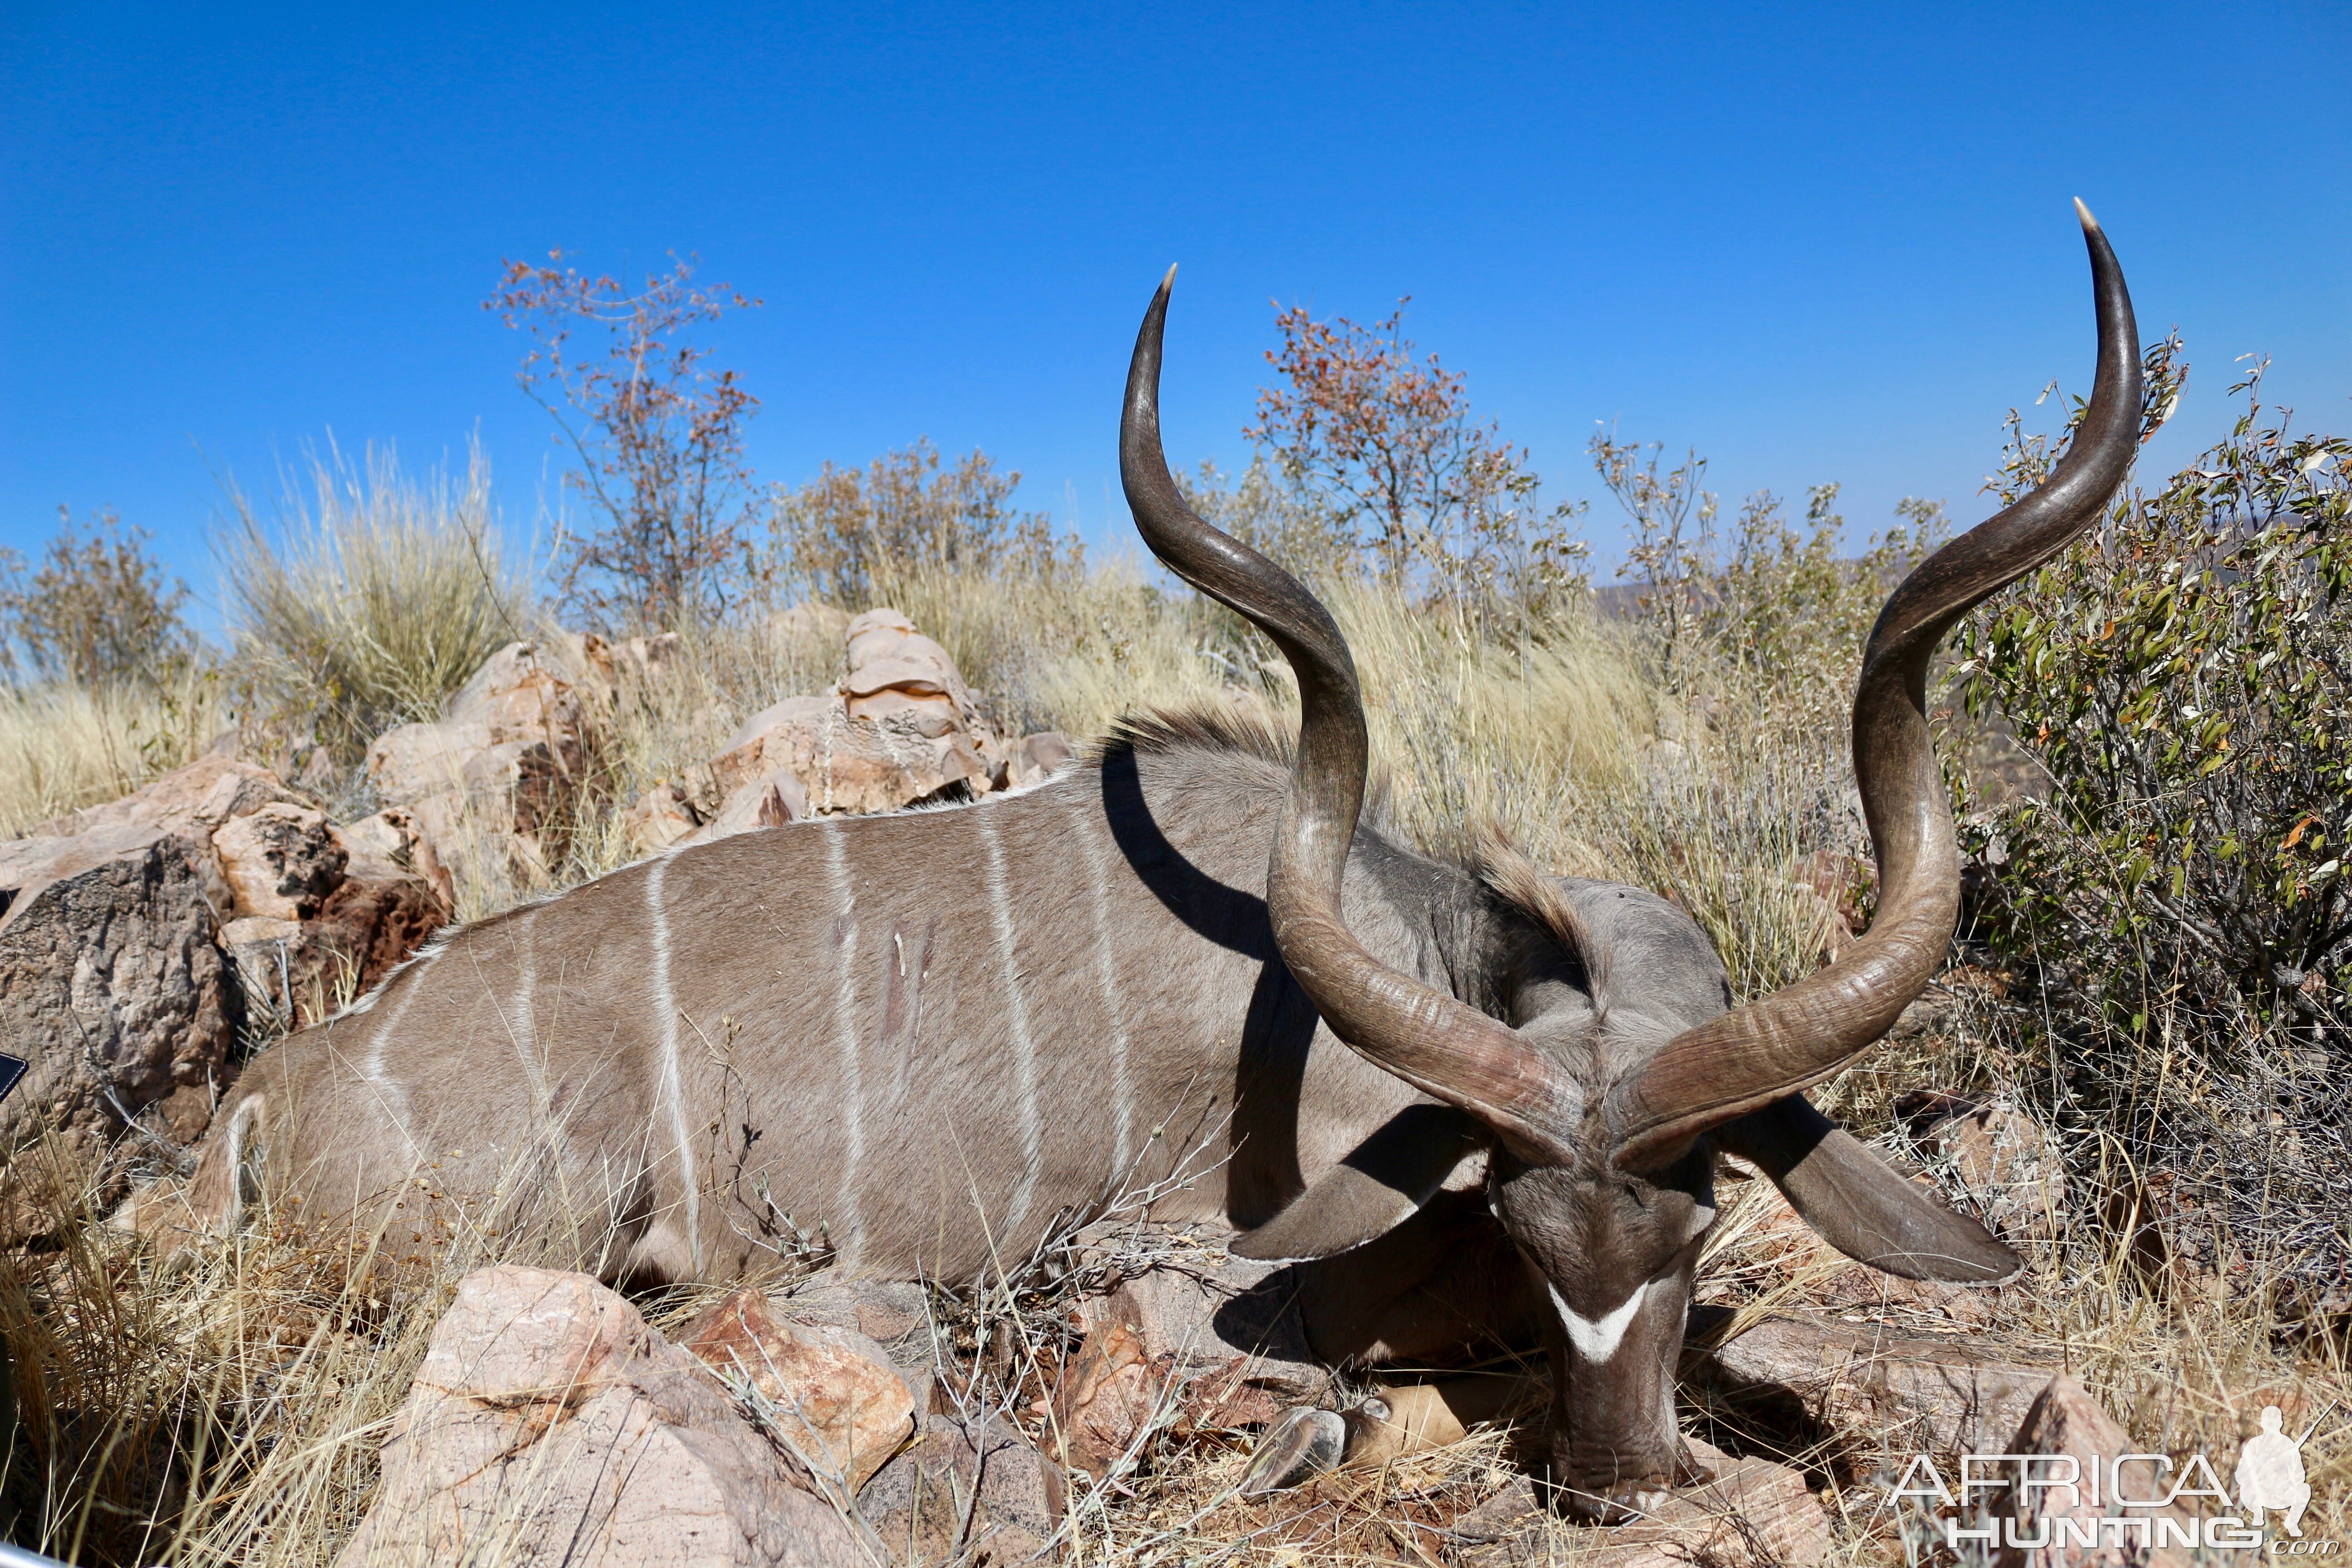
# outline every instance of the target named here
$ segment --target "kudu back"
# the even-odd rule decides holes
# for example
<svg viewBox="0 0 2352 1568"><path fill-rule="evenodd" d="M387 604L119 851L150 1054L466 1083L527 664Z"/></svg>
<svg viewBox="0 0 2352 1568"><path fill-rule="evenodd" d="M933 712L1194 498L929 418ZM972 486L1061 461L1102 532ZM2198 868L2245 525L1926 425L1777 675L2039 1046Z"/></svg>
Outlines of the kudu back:
<svg viewBox="0 0 2352 1568"><path fill-rule="evenodd" d="M485 1225L618 1278L720 1278L803 1243L877 1273L969 1281L1119 1193L1179 1177L1202 1148L1222 1160L1158 1200L1161 1216L1231 1223L1242 1254L1296 1261L1310 1335L1329 1357L1433 1356L1486 1338L1546 1343L1553 1368L1555 1460L1581 1512L1614 1519L1679 1473L1672 1380L1719 1152L1758 1163L1828 1241L1860 1260L1912 1278L1990 1282L2017 1270L2015 1256L1813 1112L1801 1095L1876 1042L1946 957L1958 908L1957 849L1923 708L1927 665L1943 634L1974 604L2053 554L2095 517L2126 473L2141 417L2137 336L2120 268L2085 210L2099 334L2095 393L2066 457L2040 489L1933 555L1893 593L1869 640L1854 706L1854 765L1881 878L1870 931L1807 980L1734 1010L1721 962L1689 918L1640 889L1547 877L1505 850L1472 866L1420 855L1360 822L1369 758L1360 689L1336 623L1297 581L1186 507L1160 453L1156 395L1170 273L1139 333L1121 422L1121 474L1140 531L1164 563L1265 630L1297 674L1302 715L1296 742L1202 714L1140 719L1044 785L958 807L801 823L670 853L445 936L354 1008L258 1056L226 1101L191 1189L199 1214L229 1224L265 1184L317 1223L394 1224L392 1244L424 1244L427 1223Z"/></svg>

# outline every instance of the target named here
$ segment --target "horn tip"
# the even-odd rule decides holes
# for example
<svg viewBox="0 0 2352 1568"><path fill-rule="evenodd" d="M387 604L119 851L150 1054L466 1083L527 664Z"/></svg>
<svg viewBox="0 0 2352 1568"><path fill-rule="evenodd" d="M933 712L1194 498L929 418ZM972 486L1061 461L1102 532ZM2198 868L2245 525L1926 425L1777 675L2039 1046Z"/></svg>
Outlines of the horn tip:
<svg viewBox="0 0 2352 1568"><path fill-rule="evenodd" d="M2082 226L2087 234L2095 234L2101 232L2100 225L2085 204L2077 196L2073 203Z"/></svg>
<svg viewBox="0 0 2352 1568"><path fill-rule="evenodd" d="M1172 289L1172 284L1178 269L1177 264L1171 264L1165 274L1160 286L1160 291L1165 292Z"/></svg>

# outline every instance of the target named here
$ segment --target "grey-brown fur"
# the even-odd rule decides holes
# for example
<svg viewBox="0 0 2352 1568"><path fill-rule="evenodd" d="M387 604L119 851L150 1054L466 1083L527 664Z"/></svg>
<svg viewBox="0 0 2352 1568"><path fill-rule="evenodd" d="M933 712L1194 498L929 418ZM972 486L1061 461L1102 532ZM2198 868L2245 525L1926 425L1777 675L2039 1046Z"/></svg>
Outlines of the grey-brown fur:
<svg viewBox="0 0 2352 1568"><path fill-rule="evenodd" d="M207 1145L194 1196L207 1213L229 1206L236 1166L264 1166L318 1212L355 1212L425 1171L448 1194L486 1194L523 1167L527 1224L578 1224L612 1240L591 1263L609 1273L674 1279L733 1275L797 1226L864 1267L963 1281L986 1270L992 1251L1019 1258L1056 1217L1167 1175L1196 1140L1213 1141L1203 1180L1160 1212L1258 1226L1417 1096L1322 1031L1274 952L1262 900L1268 848L1286 763L1272 737L1217 716L1179 715L1139 722L1088 761L1032 790L955 808L793 824L675 852L448 934L360 1005L260 1055L224 1105L222 1121L242 1131ZM1581 956L1470 869L1412 854L1368 828L1359 837L1348 889L1349 922L1388 963L1506 1016L1551 990L1588 1009ZM1622 893L1713 966L1696 929L1648 895ZM1693 996L1720 1006L1720 968ZM1013 937L1008 973L999 914Z"/></svg>

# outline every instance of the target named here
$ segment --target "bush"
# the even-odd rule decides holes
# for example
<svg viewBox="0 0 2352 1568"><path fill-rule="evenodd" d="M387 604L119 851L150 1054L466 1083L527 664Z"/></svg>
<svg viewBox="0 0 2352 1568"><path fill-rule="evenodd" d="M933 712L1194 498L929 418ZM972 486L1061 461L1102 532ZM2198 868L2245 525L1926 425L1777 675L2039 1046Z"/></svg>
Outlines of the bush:
<svg viewBox="0 0 2352 1568"><path fill-rule="evenodd" d="M181 617L188 590L149 556L145 531L123 528L115 514L103 511L86 535L60 506L58 532L44 550L38 568L31 571L13 552L0 549L0 667L13 676L25 669L39 679L68 682L91 689L117 684L152 686L167 679L198 653L198 643Z"/></svg>
<svg viewBox="0 0 2352 1568"><path fill-rule="evenodd" d="M267 530L242 496L231 492L236 520L220 543L237 659L262 708L259 717L291 746L319 745L341 766L356 762L377 733L398 723L438 718L446 701L498 647L532 634L537 616L522 574L504 562L490 501L488 459L476 445L461 486L439 478L426 489L404 481L391 451L370 449L363 470L351 468L338 454L310 462L311 499L289 488L283 528Z"/></svg>
<svg viewBox="0 0 2352 1568"><path fill-rule="evenodd" d="M1707 463L1695 452L1662 475L1663 447L1620 441L1602 431L1589 445L1595 468L1633 524L1633 537L1622 574L1636 580L1636 601L1660 676L1670 689L1698 695L1714 687L1746 700L1760 700L1778 719L1810 731L1844 724L1868 632L1891 588L1949 534L1942 503L1906 497L1895 509L1901 521L1870 538L1858 558L1841 554L1845 519L1834 509L1841 486L1831 482L1809 489L1803 532L1790 524L1780 498L1759 490L1743 502L1724 554L1716 533L1717 497L1700 488Z"/></svg>
<svg viewBox="0 0 2352 1568"><path fill-rule="evenodd" d="M778 489L771 521L772 560L782 575L807 593L841 605L861 607L893 597L899 583L917 573L991 574L1006 569L1015 575L1048 579L1083 561L1077 541L1057 539L1045 513L1018 511L1010 503L1021 475L997 471L992 459L978 449L942 472L939 451L925 438L877 458L865 469L824 465L818 477L796 491Z"/></svg>
<svg viewBox="0 0 2352 1568"><path fill-rule="evenodd" d="M2050 1089L2062 1101L2117 1129L2136 1158L2188 1184L2216 1219L2250 1222L2269 1205L2301 1211L2286 1229L2331 1233L2347 1163L2345 1069L2352 1067L2352 891L2344 876L2352 796L2352 440L2292 433L2292 412L2261 405L2259 369L2232 389L2248 402L2231 433L2154 492L2127 489L2095 531L1964 626L1958 642L1969 703L1979 712L1996 705L2050 777L2046 795L1976 819L1972 848L1994 868L1978 908L1980 933L2018 961L2062 1047ZM2013 435L1998 486L2006 498L2030 486L2055 459L2051 445L2018 435ZM2167 411L2187 372L2173 341L2148 354L2150 405Z"/></svg>

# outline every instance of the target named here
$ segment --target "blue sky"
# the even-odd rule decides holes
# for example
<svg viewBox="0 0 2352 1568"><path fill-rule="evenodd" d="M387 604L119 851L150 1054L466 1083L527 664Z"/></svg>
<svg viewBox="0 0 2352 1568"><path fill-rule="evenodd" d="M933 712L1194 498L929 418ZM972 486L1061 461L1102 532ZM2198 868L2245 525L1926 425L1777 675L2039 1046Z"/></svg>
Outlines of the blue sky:
<svg viewBox="0 0 2352 1568"><path fill-rule="evenodd" d="M927 435L950 452L980 446L1026 476L1021 498L1097 540L1125 540L1113 446L1118 387L1136 321L1163 268L1181 261L1166 396L1171 454L1237 465L1277 300L1370 320L1409 292L1408 331L1467 376L1475 407L1531 449L1552 497L1595 496L1589 533L1605 560L1622 543L1582 455L1595 423L1703 450L1725 495L1843 479L1852 521L1876 526L1906 493L1944 498L1972 521L2004 411L2055 375L2081 390L2092 352L2086 274L2067 198L2088 200L2124 258L2147 336L2179 325L2198 371L2165 457L2218 431L2234 356L2273 354L2272 390L2321 426L2352 426L2352 7L2307 5L1318 6L770 8L667 17L648 7L115 7L17 0L0 13L0 543L37 547L61 502L144 525L205 597L220 472L259 492L306 443L392 441L413 469L457 455L478 428L497 466L509 523L527 530L556 459L545 418L512 385L519 340L479 309L503 258L563 247L589 268L644 273L674 249L766 302L716 340L763 404L749 447L761 479L792 482Z"/></svg>

